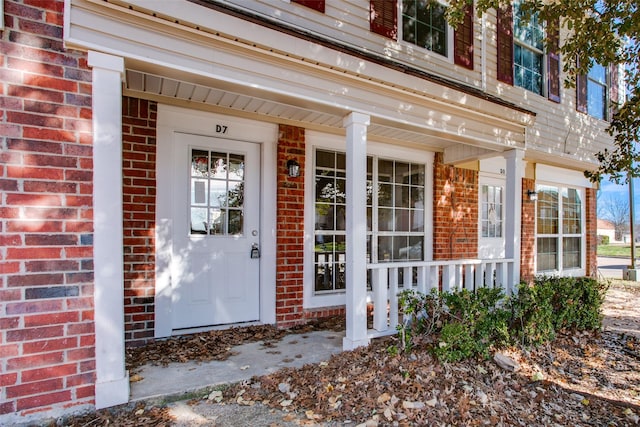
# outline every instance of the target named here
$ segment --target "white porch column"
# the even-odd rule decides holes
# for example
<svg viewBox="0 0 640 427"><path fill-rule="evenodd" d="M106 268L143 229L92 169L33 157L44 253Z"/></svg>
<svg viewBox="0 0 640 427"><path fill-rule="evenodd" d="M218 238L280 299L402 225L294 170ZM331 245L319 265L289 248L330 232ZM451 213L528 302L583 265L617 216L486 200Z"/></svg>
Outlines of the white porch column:
<svg viewBox="0 0 640 427"><path fill-rule="evenodd" d="M345 118L343 123L346 128L346 143L347 147L346 156L346 335L343 341L343 350L349 350L369 344L367 334L366 249L366 178L367 130L370 120L369 115L353 112Z"/></svg>
<svg viewBox="0 0 640 427"><path fill-rule="evenodd" d="M505 201L506 205L505 214L505 257L514 261L508 271L507 278L508 284L505 290L506 294L511 294L515 289L520 280L521 235L522 190L522 182L524 167L523 160L524 150L515 149L505 153L504 156L506 160L506 176Z"/></svg>
<svg viewBox="0 0 640 427"><path fill-rule="evenodd" d="M94 284L96 368L95 403L97 409L129 402L129 383L128 374L125 369L124 334L124 304L122 175L122 81L124 70L124 58L91 51L88 54L88 65L93 68L92 77L93 143L93 164L94 170L93 187L94 209Z"/></svg>

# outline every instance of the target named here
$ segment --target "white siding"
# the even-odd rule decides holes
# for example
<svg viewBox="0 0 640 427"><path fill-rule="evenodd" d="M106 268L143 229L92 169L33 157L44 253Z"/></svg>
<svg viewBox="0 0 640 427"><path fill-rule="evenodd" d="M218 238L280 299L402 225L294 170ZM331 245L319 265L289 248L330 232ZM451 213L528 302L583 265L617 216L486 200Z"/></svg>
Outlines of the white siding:
<svg viewBox="0 0 640 427"><path fill-rule="evenodd" d="M482 45L483 19L474 15L475 44L474 71L454 65L452 60L404 42L392 40L369 31L369 2L362 0L327 0L324 14L301 5L280 0L264 0L248 2L241 0L229 0L239 7L246 8L275 20L280 20L344 44L378 54L439 76L443 76L477 88L482 88ZM517 87L503 84L496 79L496 38L495 34L496 12L492 9L486 14L486 59L486 92L537 113L535 124L529 130L527 136L527 150L534 150L546 155L554 155L560 164L563 157L590 163L595 162L593 154L601 150L610 143L610 137L605 133L606 123L575 111L576 89L562 89L561 104L553 102L544 97Z"/></svg>

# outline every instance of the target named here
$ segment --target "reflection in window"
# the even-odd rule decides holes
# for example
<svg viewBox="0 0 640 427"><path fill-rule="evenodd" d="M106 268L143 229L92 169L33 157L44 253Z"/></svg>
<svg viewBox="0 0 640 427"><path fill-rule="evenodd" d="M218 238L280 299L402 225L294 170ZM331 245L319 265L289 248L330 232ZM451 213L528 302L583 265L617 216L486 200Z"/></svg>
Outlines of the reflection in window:
<svg viewBox="0 0 640 427"><path fill-rule="evenodd" d="M581 191L577 189L549 186L538 186L537 219L537 272L560 272L564 270L582 268L582 244L583 240Z"/></svg>
<svg viewBox="0 0 640 427"><path fill-rule="evenodd" d="M424 217L425 165L376 158L368 156L367 164L367 262L385 262L416 260L424 260ZM315 163L315 255L314 259L315 279L315 294L340 291L345 289L345 261L346 246L345 242L346 190L346 158L344 153L317 149Z"/></svg>
<svg viewBox="0 0 640 427"><path fill-rule="evenodd" d="M480 197L481 199L481 237L502 237L503 219L503 190L501 186L483 185L482 184Z"/></svg>
<svg viewBox="0 0 640 427"><path fill-rule="evenodd" d="M539 94L543 94L543 54L544 30L537 13L525 19L525 15L520 8L519 2L514 3L514 81L515 85L526 89L532 92Z"/></svg>
<svg viewBox="0 0 640 427"><path fill-rule="evenodd" d="M447 26L445 14L446 10L445 6L434 1L426 0L404 0L402 3L402 30L403 40L447 57Z"/></svg>
<svg viewBox="0 0 640 427"><path fill-rule="evenodd" d="M221 235L239 235L243 233L244 162L244 155L196 149L191 149L190 208L190 234Z"/></svg>
<svg viewBox="0 0 640 427"><path fill-rule="evenodd" d="M607 83L607 75L606 68L599 64L594 63L587 75L587 110L588 114L596 118L604 120L607 114L607 94L608 90Z"/></svg>

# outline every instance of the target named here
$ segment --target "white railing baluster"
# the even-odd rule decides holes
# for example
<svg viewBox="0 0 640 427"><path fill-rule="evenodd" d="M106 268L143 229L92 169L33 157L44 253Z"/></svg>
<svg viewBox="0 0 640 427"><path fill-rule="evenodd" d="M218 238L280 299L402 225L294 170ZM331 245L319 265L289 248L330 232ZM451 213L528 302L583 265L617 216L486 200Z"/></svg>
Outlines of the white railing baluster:
<svg viewBox="0 0 640 427"><path fill-rule="evenodd" d="M443 291L456 291L462 288L473 291L485 286L492 287L501 286L508 295L520 279L511 277L513 259L480 260L476 259L465 260L447 260L370 264L366 266L371 272L372 290L369 301L373 304L373 330L369 330L368 335L371 338L395 333L399 318L399 308L398 293L403 290L416 289L422 293L429 293L433 289L440 289L440 283ZM403 274L403 284L401 288L398 277L401 269ZM414 288L413 277L414 267L417 274L417 281Z"/></svg>
<svg viewBox="0 0 640 427"><path fill-rule="evenodd" d="M486 263L482 262L476 265L475 278L475 290L480 289L480 288L485 286L485 275Z"/></svg>
<svg viewBox="0 0 640 427"><path fill-rule="evenodd" d="M427 285L428 276L427 271L428 267L426 266L418 266L417 269L417 291L423 294L427 292L427 288L428 284Z"/></svg>
<svg viewBox="0 0 640 427"><path fill-rule="evenodd" d="M464 269L465 274L464 275L464 288L470 291L474 291L474 267L476 267L472 264L467 264L462 266Z"/></svg>
<svg viewBox="0 0 640 427"><path fill-rule="evenodd" d="M373 276L376 278L372 284L373 294L373 328L378 331L384 331L388 329L387 309L388 293L388 289L387 270L383 269L379 269Z"/></svg>
<svg viewBox="0 0 640 427"><path fill-rule="evenodd" d="M398 293L399 293L398 287L398 283L397 274L390 277L389 284L389 329L395 331L398 325L399 309Z"/></svg>
<svg viewBox="0 0 640 427"><path fill-rule="evenodd" d="M443 266L442 281L442 287L443 291L451 292L455 291L457 287L455 273L455 264L453 265L447 265Z"/></svg>

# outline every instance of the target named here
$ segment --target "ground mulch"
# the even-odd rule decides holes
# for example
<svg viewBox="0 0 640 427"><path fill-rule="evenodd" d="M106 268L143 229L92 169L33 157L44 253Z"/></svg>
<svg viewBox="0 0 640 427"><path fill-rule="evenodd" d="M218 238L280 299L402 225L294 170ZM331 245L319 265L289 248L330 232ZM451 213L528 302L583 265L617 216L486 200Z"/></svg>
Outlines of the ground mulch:
<svg viewBox="0 0 640 427"><path fill-rule="evenodd" d="M216 396L192 401L191 406L232 405L239 413L245 408L260 406L280 414L284 425L340 425L393 426L433 425L470 426L640 426L640 284L616 281L610 290L604 308L604 329L600 332L563 331L555 341L534 349L518 348L505 349L500 352L517 362L519 368L513 372L501 368L491 360L469 360L457 363L439 363L427 349L417 349L409 354L396 354L389 349L395 344L394 337L374 340L370 346L332 356L328 361L296 369L290 368L230 386ZM209 360L231 354L234 346L246 340L276 340L291 332L262 326L207 333L163 341L128 353L130 366L135 367L142 363L169 363L186 360ZM165 407L139 407L109 411L104 410L68 420L63 425L77 426L134 425L163 426L181 424ZM339 319L329 323L313 325L307 328L344 327Z"/></svg>

